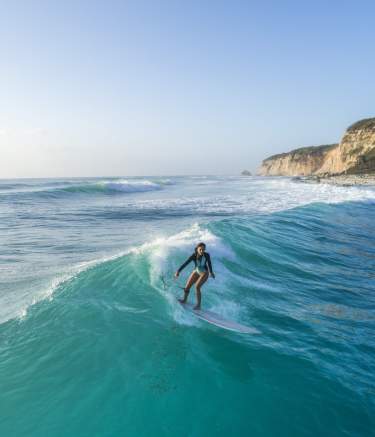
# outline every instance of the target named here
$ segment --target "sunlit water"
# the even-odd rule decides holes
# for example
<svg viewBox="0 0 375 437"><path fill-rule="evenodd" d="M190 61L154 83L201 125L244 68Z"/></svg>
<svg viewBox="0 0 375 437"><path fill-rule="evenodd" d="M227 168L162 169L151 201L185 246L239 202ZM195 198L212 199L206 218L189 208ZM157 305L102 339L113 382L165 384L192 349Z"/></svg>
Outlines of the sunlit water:
<svg viewBox="0 0 375 437"><path fill-rule="evenodd" d="M0 436L327 436L370 436L375 434L375 190L368 187L342 187L294 182L287 178L200 177L44 180L2 180L0 186ZM203 307L224 317L260 330L258 335L239 334L214 327L184 311L175 301L192 267L186 268L178 282L173 280L173 273L200 240L206 243L217 275L203 287Z"/></svg>

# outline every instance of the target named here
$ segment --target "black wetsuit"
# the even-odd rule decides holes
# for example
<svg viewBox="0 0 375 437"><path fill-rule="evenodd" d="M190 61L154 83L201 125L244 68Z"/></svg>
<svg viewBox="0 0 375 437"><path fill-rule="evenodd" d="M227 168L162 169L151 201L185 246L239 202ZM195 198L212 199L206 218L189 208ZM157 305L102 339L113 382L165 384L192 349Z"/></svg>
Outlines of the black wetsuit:
<svg viewBox="0 0 375 437"><path fill-rule="evenodd" d="M192 261L194 262L195 266L197 273L201 273L199 270L198 272L199 268L203 268L207 273L208 271L211 275L212 273L212 266L210 257L209 253L206 252L201 256L205 258L204 264L200 262L201 260L198 254L194 253L179 267L178 272L179 273Z"/></svg>

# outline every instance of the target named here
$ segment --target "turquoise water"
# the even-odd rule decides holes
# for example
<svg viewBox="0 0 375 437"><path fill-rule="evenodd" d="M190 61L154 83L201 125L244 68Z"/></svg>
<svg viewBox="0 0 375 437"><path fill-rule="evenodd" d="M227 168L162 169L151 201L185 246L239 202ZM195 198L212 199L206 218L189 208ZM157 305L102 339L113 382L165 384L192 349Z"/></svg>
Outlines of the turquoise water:
<svg viewBox="0 0 375 437"><path fill-rule="evenodd" d="M370 188L338 187L298 183L286 178L199 177L0 181L0 436L333 436L375 436L375 190ZM199 320L175 303L191 267L185 270L177 284L171 276L200 240L206 242L216 274L203 288L202 306L227 318L258 329L260 335L243 335L220 329Z"/></svg>

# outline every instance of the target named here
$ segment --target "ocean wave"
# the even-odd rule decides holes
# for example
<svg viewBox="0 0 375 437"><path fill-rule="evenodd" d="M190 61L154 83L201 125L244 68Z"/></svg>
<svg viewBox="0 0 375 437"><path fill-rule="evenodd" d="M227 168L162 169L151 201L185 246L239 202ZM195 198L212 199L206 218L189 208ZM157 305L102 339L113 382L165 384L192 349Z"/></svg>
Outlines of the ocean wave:
<svg viewBox="0 0 375 437"><path fill-rule="evenodd" d="M106 211L94 209L91 216L99 220L105 218L111 219L138 218L149 219L153 217L167 217L195 215L198 208L201 217L207 214L217 217L235 215L250 223L256 223L256 213L267 213L275 223L280 224L269 233L263 226L259 228L259 235L253 244L256 260L273 267L274 254L262 245L269 237L278 240L279 231L291 217L284 210L288 210L297 217L287 229L293 236L300 230L309 229L316 217L324 213L330 214L337 209L343 213L353 209L352 202L357 202L358 212L362 207L366 212L366 202L374 203L375 195L374 190L354 187L334 187L317 185L311 189L311 185L294 184L288 180L266 180L267 186L275 185L275 192L268 190L265 197L245 194L236 198L229 195L207 198L185 198L141 200L125 202L121 207L112 207ZM176 267L173 263L175 259L183 260L190 252L197 242L204 241L208 246L208 251L213 251L225 278L232 277L227 273L226 266L221 260L234 260L234 252L232 248L237 246L237 242L245 238L255 227L246 228L246 233L242 237L240 225L236 230L235 236L229 233L221 234L216 227L220 223L235 223L235 218L228 218L203 227L197 224L177 234L170 236L161 236L140 246L129 249L128 254L144 254L150 267L149 274L150 285L160 288L160 275L168 273L171 278ZM109 190L130 192L134 189L143 190L160 189L161 180L157 183L148 179L130 180L123 179L115 180L106 180L82 183L63 188L77 189ZM27 299L26 304L17 315L25 315L29 306L39 301L50 297L61 285L93 264L100 264L114 258L102 259L74 267L60 277L52 280L45 290L37 293L31 300ZM290 271L290 266L284 253L277 253L276 256L281 260L285 260L285 271ZM304 237L300 242L301 247L308 246L311 241ZM221 284L220 276L215 283L226 287L225 281ZM89 213L85 211L84 219L88 220ZM280 190L285 191L285 195L280 196ZM114 256L115 259L125 253L121 253ZM277 216L281 210L284 215ZM336 212L334 216L341 217Z"/></svg>
<svg viewBox="0 0 375 437"><path fill-rule="evenodd" d="M154 181L145 179L141 180L133 180L121 179L119 180L108 180L84 182L75 182L71 183L63 182L56 183L52 185L45 184L41 186L35 185L24 185L21 190L15 190L16 186L9 185L8 188L4 188L2 195L5 199L12 198L31 198L29 197L54 199L75 194L100 195L108 195L125 194L140 193L161 190L166 186L174 184L169 180Z"/></svg>
<svg viewBox="0 0 375 437"><path fill-rule="evenodd" d="M176 259L181 263L191 253L198 242L203 241L207 244L208 249L215 253L216 267L221 269L219 260L224 258L233 260L235 256L229 246L225 245L222 241L206 228L201 227L198 223L174 235L157 238L137 246L133 246L121 252L74 265L60 275L54 278L41 290L33 295L32 299L27 300L13 316L1 321L3 323L12 318L25 318L32 307L39 302L46 300L52 300L56 292L63 291L73 281L78 281L74 289L80 289L80 276L89 270L100 269L103 264L121 259L127 259L126 266L130 261L135 272L139 269L143 270L147 265L148 279L150 286L159 291L173 305L175 301L170 291L165 292L161 278L167 276L167 281L171 282L174 272L177 268ZM178 319L181 314L178 310L174 315ZM114 272L113 280L117 279Z"/></svg>
<svg viewBox="0 0 375 437"><path fill-rule="evenodd" d="M217 217L238 214L271 213L315 203L338 203L354 201L367 202L375 202L375 189L371 187L350 187L332 186L324 184L311 184L295 183L289 178L257 178L227 179L223 180L216 178L196 177L196 182L192 186L201 185L202 189L189 196L184 195L169 197L157 197L149 198L141 197L142 193L164 191L177 184L175 180L164 178L80 180L58 181L46 181L44 186L34 183L29 186L12 190L0 190L0 201L28 201L32 199L45 199L50 200L85 195L93 199L95 196L116 196L129 195L127 203L120 206L117 214L113 214L114 211L107 209L101 213L110 217L116 217L152 219L166 217L190 216L195 215L200 217L207 216ZM140 193L139 199L130 195ZM178 190L172 189L171 193L175 194Z"/></svg>
<svg viewBox="0 0 375 437"><path fill-rule="evenodd" d="M22 248L34 253L31 265L37 276L43 276L39 261L43 249L53 255L52 244L69 243L69 250L77 250L76 260L89 256L95 259L65 269L56 263L60 273L28 301L20 318L0 325L2 397L6 408L1 425L1 434L43 435L66 430L67 414L74 404L80 410L80 420L70 420L73 435L92 434L101 430L115 435L145 433L184 433L186 426L183 421L158 422L159 416L177 418L188 400L206 397L211 413L223 410L216 427L221 435L236 434L275 435L280 427L267 421L270 399L284 417L308 398L312 407L292 423L293 435L306 435L306 424L313 435L370 435L374 389L370 363L375 349L373 336L374 322L371 312L374 307L374 211L371 195L364 191L345 188L329 191L318 188L312 192L281 183L283 199L277 199L273 192L279 188L267 182L268 190L255 190L239 198L244 208L264 205L264 214L246 214L191 225L193 219L166 222L149 228L151 237L130 240L127 247L98 244L100 251L89 252L96 244L89 233L90 245L74 246L76 239L83 238L89 222L80 219L77 227L69 227L69 233L61 233L67 226L59 221L51 232L55 239L38 227L22 228L13 245L3 249L3 256L12 256ZM218 313L226 318L259 329L263 335L249 336L228 332L201 321L176 303L192 265L183 271L178 281L172 275L199 241L204 241L212 258L216 279L210 279L203 288L202 308ZM191 434L210 434L213 422L205 421L206 412L197 402L190 402L195 420L187 432ZM103 228L93 225L97 234L105 228L107 236L117 240L126 226L121 221L118 228L98 219ZM223 198L209 195L199 200L199 209L210 201L212 210ZM101 199L92 211L118 207L115 197L104 203ZM186 196L185 206L198 211L196 200ZM227 210L238 211L238 204L228 195ZM137 207L136 195L117 202ZM129 233L136 229L142 236L143 224L131 222ZM217 393L228 394L234 401L231 409L226 408L226 399ZM73 262L67 246L61 245L68 262ZM3 302L6 306L16 296L11 291ZM32 237L29 247L24 243L27 229ZM251 408L260 421L248 421ZM329 427L331 411L336 414L334 424ZM55 414L39 414L50 411L52 401ZM194 302L195 292L192 288L189 300ZM284 421L286 435L292 427ZM5 219L6 232L13 227ZM166 202L159 207L167 209L172 206ZM93 415L100 405L102 415ZM112 252L106 256L98 255L107 250ZM144 207L151 206L143 196ZM337 204L337 193L344 200ZM57 424L56 416L66 419ZM195 385L194 375L201 375ZM314 421L315 416L325 420Z"/></svg>
<svg viewBox="0 0 375 437"><path fill-rule="evenodd" d="M0 185L0 191L10 190L22 188L28 188L29 186L29 184L23 183L7 183L1 182Z"/></svg>
<svg viewBox="0 0 375 437"><path fill-rule="evenodd" d="M91 193L95 194L134 193L138 193L158 190L162 189L162 184L148 180L129 180L123 179L121 180L110 180L100 181L92 183L75 185L67 187L62 188L58 191L63 191L69 193L85 193L89 194Z"/></svg>
<svg viewBox="0 0 375 437"><path fill-rule="evenodd" d="M25 301L22 306L15 311L15 313L7 315L7 317L0 320L0 324L4 323L12 319L17 318L21 320L25 318L28 314L28 312L32 307L40 302L47 300L53 300L54 294L59 290L63 291L62 288L76 278L82 273L90 269L92 269L103 264L120 258L130 253L136 249L132 248L130 249L119 253L80 263L75 264L59 275L53 278L43 287L30 298Z"/></svg>
<svg viewBox="0 0 375 437"><path fill-rule="evenodd" d="M123 266L131 266L132 271L145 278L147 285L157 290L168 302L171 315L179 323L196 323L196 320L186 316L175 303L174 294L183 283L182 279L174 282L173 275L178 266L188 257L197 243L201 241L206 243L208 252L213 256L214 269L218 274L214 283L210 281L206 288L215 287L215 294L209 298L210 307L225 316L237 319L241 318L242 306L236 303L236 299L230 290L255 288L263 295L262 301L266 302L269 296L273 296L270 305L280 304L280 296L286 284L303 280L309 282L316 288L321 288L319 270L324 268L325 284L341 275L341 281L348 288L354 288L349 273L354 269L371 268L365 264L369 260L360 253L356 253L356 245L367 237L362 228L347 222L329 224L324 217L337 217L349 219L353 206L349 204L332 205L314 204L295 209L264 216L230 218L216 221L204 226L197 223L176 234L157 237L138 246L133 246L118 253L75 265L54 279L42 290L34 295L33 299L27 301L17 316L25 317L29 308L39 301L52 298L54 293L88 270L99 268L104 264L123 258ZM340 233L353 236L352 256L348 259L341 248L346 240L341 241ZM368 207L364 204L358 204L356 208L365 220ZM107 273L109 281L116 281L117 272L110 267ZM327 254L324 259L320 249L322 245L327 246ZM282 299L284 304L290 302L286 294ZM186 276L187 268L182 277ZM348 231L344 226L350 226ZM271 282L270 275L274 278Z"/></svg>
<svg viewBox="0 0 375 437"><path fill-rule="evenodd" d="M21 316L26 317L32 305L41 300L54 300L54 296L65 295L65 302L71 296L110 311L128 312L129 317L139 317L148 313L149 323L172 319L178 326L191 325L208 329L206 325L176 304L176 298L180 293L192 266L187 267L176 281L173 277L175 270L190 254L197 242L204 241L212 258L216 279L208 281L204 288L203 302L204 307L236 322L256 326L263 333L262 340L271 348L295 355L303 350L302 340L290 338L288 345L282 340L292 333L302 329L312 339L317 336L342 347L343 341L352 342L352 322L373 322L362 309L363 295L369 302L373 302L371 276L373 269L373 254L372 243L364 229L371 228L372 218L367 204L314 205L255 217L238 217L216 221L203 226L197 223L173 235L163 235L119 253L77 265L57 278L24 309ZM357 208L357 222L352 222L353 208ZM318 363L320 356L311 354L311 359ZM340 318L342 325L333 325L335 318ZM190 300L196 299L192 289ZM357 325L358 332L365 328Z"/></svg>

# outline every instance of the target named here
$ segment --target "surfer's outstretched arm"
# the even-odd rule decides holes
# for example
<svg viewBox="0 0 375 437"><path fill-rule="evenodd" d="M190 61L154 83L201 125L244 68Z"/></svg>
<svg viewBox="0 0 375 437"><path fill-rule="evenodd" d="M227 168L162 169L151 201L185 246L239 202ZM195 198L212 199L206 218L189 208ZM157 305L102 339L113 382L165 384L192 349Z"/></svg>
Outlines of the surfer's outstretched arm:
<svg viewBox="0 0 375 437"><path fill-rule="evenodd" d="M194 260L195 256L195 254L192 254L178 269L175 274L175 277L178 277L180 272L192 261Z"/></svg>
<svg viewBox="0 0 375 437"><path fill-rule="evenodd" d="M213 272L211 260L210 256L207 252L205 255L206 257L208 269L208 271L211 277L215 278L215 274Z"/></svg>

